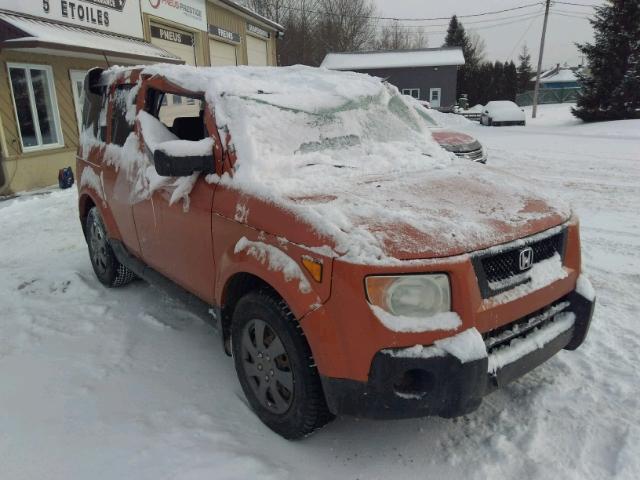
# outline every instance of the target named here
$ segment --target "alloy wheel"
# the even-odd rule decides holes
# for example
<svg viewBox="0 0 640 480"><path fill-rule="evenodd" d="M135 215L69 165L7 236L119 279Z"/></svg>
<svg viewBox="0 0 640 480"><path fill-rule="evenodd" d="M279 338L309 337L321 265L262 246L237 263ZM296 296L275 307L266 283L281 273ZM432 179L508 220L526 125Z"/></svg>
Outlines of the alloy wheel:
<svg viewBox="0 0 640 480"><path fill-rule="evenodd" d="M289 357L281 340L273 329L265 321L258 319L253 319L245 325L242 334L241 348L242 360L241 364L248 381L260 404L271 412L277 414L283 414L287 412L293 402L294 388L294 380L289 361Z"/></svg>

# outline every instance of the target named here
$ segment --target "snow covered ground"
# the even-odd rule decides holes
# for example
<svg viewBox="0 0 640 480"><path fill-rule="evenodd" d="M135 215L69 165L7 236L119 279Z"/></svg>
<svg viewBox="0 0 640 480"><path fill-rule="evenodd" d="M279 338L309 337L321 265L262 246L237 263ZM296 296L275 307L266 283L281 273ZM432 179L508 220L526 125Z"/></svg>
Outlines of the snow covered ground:
<svg viewBox="0 0 640 480"><path fill-rule="evenodd" d="M434 418L387 422L340 418L309 439L291 444L272 433L251 413L243 397L231 360L224 356L217 337L208 327L142 282L117 290L105 290L94 278L76 215L75 190L0 201L0 476L3 480L42 479L289 479L546 478L640 478L640 214L640 120L583 125L568 114L568 105L543 105L540 117L525 127L482 127L452 116L449 123L477 137L489 150L489 164L520 174L544 191L571 201L581 217L585 267L598 291L598 305L590 337L577 352L563 352L524 378L487 397L478 412L453 420Z"/></svg>

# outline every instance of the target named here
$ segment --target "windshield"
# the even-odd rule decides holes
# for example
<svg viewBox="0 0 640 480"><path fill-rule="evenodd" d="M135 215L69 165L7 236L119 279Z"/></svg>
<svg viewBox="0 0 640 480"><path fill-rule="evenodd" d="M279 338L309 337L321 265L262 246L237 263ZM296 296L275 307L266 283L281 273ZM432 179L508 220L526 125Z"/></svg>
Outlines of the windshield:
<svg viewBox="0 0 640 480"><path fill-rule="evenodd" d="M377 94L330 101L320 95L315 103L309 99L297 106L290 96L264 92L248 95L226 95L222 98L227 124L237 155L236 171L239 177L249 176L265 180L272 175L284 175L290 179L298 176L319 174L321 167L332 168L341 172L323 173L324 177L340 175L384 173L400 169L420 170L429 167L428 157L435 158L442 152L431 136L429 127L437 125L429 115L405 101L395 88L380 84Z"/></svg>

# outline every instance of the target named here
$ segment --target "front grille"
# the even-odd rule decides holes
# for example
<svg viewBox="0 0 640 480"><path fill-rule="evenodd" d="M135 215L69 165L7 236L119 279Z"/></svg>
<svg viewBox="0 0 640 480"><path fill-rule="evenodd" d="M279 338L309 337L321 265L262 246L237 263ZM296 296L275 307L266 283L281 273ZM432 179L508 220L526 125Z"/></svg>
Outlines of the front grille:
<svg viewBox="0 0 640 480"><path fill-rule="evenodd" d="M483 151L482 147L477 149L469 152L455 152L458 157L466 159L475 161L479 160L483 158Z"/></svg>
<svg viewBox="0 0 640 480"><path fill-rule="evenodd" d="M475 255L473 259L474 266L483 298L488 298L530 281L527 271L520 271L520 251L529 246L533 252L533 265L541 261L552 258L557 253L564 260L564 253L566 229L542 238L536 236L517 242L511 247L492 249Z"/></svg>
<svg viewBox="0 0 640 480"><path fill-rule="evenodd" d="M496 329L483 334L483 338L487 351L489 355L501 347L509 346L513 340L526 337L530 333L536 329L543 327L552 322L555 316L564 311L570 306L570 301L562 299L549 307L546 307L520 319Z"/></svg>

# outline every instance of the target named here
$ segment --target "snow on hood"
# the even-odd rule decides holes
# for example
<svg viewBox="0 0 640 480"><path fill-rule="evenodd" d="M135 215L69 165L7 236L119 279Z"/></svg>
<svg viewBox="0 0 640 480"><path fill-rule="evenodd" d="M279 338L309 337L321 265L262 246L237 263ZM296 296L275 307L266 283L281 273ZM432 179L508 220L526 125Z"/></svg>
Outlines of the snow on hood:
<svg viewBox="0 0 640 480"><path fill-rule="evenodd" d="M445 148L450 147L452 148L466 146L477 143L475 138L465 133L443 129L433 129L432 134L433 138L442 146Z"/></svg>
<svg viewBox="0 0 640 480"><path fill-rule="evenodd" d="M235 175L209 176L208 181L217 181L289 211L308 224L321 237L330 239L334 249L348 261L355 263L393 263L404 259L451 255L493 245L521 237L529 229L532 233L561 223L570 215L565 207L555 208L545 201L535 197L525 182L456 157L439 146L426 123L397 89L371 76L348 72L338 72L301 66L280 68L230 67L203 68L157 65L143 69L143 74L159 75L176 84L195 92L204 92L206 100L214 106L217 123L223 140L228 129L237 157ZM269 232L287 237L289 232Z"/></svg>

